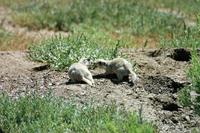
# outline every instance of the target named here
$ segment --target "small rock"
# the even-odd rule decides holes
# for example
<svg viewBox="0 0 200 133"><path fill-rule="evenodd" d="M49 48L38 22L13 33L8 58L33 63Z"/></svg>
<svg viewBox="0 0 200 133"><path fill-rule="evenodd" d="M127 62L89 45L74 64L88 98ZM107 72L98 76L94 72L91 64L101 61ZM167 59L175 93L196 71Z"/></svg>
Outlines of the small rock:
<svg viewBox="0 0 200 133"><path fill-rule="evenodd" d="M130 90L127 90L127 95L132 95L134 93Z"/></svg>
<svg viewBox="0 0 200 133"><path fill-rule="evenodd" d="M172 117L171 120L173 123L177 124L178 122L178 118L176 117Z"/></svg>
<svg viewBox="0 0 200 133"><path fill-rule="evenodd" d="M190 117L189 116L185 116L185 118L189 123L190 121Z"/></svg>
<svg viewBox="0 0 200 133"><path fill-rule="evenodd" d="M108 94L109 93L105 94L104 98L106 98L110 95Z"/></svg>
<svg viewBox="0 0 200 133"><path fill-rule="evenodd" d="M146 96L150 99L153 100L153 99L155 96L155 94L151 93L150 93Z"/></svg>
<svg viewBox="0 0 200 133"><path fill-rule="evenodd" d="M54 84L50 83L47 85L51 86Z"/></svg>
<svg viewBox="0 0 200 133"><path fill-rule="evenodd" d="M194 101L196 98L196 97L200 96L200 94L198 94L194 91L192 91L190 92L191 100L193 103Z"/></svg>
<svg viewBox="0 0 200 133"><path fill-rule="evenodd" d="M175 101L168 95L157 95L159 96L155 97L155 101L156 100L162 103L173 103Z"/></svg>
<svg viewBox="0 0 200 133"><path fill-rule="evenodd" d="M85 96L86 94L86 92L84 91L80 93L81 96Z"/></svg>
<svg viewBox="0 0 200 133"><path fill-rule="evenodd" d="M111 93L112 91L111 90L107 90L107 93Z"/></svg>

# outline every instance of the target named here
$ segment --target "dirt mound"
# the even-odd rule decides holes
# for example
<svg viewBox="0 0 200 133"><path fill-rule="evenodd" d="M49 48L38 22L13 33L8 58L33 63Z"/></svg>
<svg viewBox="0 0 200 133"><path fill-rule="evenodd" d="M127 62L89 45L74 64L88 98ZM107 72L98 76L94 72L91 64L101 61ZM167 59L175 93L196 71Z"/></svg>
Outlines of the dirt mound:
<svg viewBox="0 0 200 133"><path fill-rule="evenodd" d="M115 76L103 77L99 74L103 72L99 70L92 70L93 76L94 74L95 88L83 83L72 84L68 83L68 76L66 72L60 72L49 70L45 64L41 64L29 61L26 57L26 52L0 52L0 66L1 70L0 75L0 92L6 92L14 98L18 98L20 96L29 94L33 92L37 92L41 95L43 95L50 90L52 91L54 95L63 97L67 99L72 99L79 104L90 102L91 100L99 104L107 104L114 101L120 106L124 106L128 110L133 110L137 112L142 108L142 115L145 120L152 121L158 128L158 132L163 133L169 132L172 133L177 133L190 132L192 128L200 127L200 119L194 115L190 109L181 107L177 102L177 91L189 83L186 77L185 71L190 64L186 61L177 61L168 56L171 52L171 50L166 50L155 53L153 57L148 55L154 51L159 51L159 49L142 50L138 49L121 49L121 53L127 57L131 62L136 64L136 72L140 79L136 84L132 86L127 82L115 83L112 79L116 78Z"/></svg>

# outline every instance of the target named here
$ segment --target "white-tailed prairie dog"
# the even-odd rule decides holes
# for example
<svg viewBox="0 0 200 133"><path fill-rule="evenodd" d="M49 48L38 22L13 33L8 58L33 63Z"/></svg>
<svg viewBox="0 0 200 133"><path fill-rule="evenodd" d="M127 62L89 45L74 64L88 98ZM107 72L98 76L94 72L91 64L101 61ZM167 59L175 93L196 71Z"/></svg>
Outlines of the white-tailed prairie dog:
<svg viewBox="0 0 200 133"><path fill-rule="evenodd" d="M90 85L90 86L94 86L94 81L91 73L88 69L89 61L86 59L84 58L82 59L77 63L72 64L69 68L68 73L69 77L72 81L73 82L79 81L83 81Z"/></svg>
<svg viewBox="0 0 200 133"><path fill-rule="evenodd" d="M118 79L118 81L122 81L125 76L128 76L129 78L129 82L135 83L134 82L139 79L138 78L134 71L133 73L132 66L133 65L126 60L122 58L116 58L112 60L97 59L94 63L95 66L101 68L105 69L105 74L116 74L116 75Z"/></svg>

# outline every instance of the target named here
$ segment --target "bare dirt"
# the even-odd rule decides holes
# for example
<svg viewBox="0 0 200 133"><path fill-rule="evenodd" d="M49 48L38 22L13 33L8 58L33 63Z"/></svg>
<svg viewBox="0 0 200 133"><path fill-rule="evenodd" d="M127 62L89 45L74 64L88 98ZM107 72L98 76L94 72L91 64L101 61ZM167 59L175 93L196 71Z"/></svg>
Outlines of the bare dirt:
<svg viewBox="0 0 200 133"><path fill-rule="evenodd" d="M129 61L136 64L136 72L140 79L136 84L132 85L125 81L120 83L115 83L112 79L116 77L112 75L106 77L101 75L101 71L97 70L91 70L93 74L95 83L95 88L83 83L71 84L68 82L69 78L66 72L59 72L51 70L45 67L40 67L44 65L44 64L33 62L28 59L25 52L0 52L0 92L7 92L12 97L14 98L36 92L42 95L50 91L56 96L60 96L66 98L66 100L72 99L79 104L87 103L91 102L91 100L97 104L107 104L111 102L116 102L116 105L123 106L128 110L137 112L142 108L142 115L143 119L151 122L156 126L159 133L189 133L194 128L200 127L200 118L194 115L193 111L189 108L184 108L177 103L177 92L190 82L186 78L185 70L191 65L188 61L177 61L179 54L188 53L184 50L179 50L169 49L120 49L121 53L129 59ZM187 58L191 58L189 54Z"/></svg>

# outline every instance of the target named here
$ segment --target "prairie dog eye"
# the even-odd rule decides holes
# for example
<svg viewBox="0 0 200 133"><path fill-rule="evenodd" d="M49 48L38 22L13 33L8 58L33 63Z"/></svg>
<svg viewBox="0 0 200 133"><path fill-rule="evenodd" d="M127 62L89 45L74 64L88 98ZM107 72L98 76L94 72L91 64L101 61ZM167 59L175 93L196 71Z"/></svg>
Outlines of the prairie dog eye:
<svg viewBox="0 0 200 133"><path fill-rule="evenodd" d="M99 62L99 65L105 65L105 63L103 62Z"/></svg>
<svg viewBox="0 0 200 133"><path fill-rule="evenodd" d="M102 66L106 66L108 65L104 62L100 62L100 65Z"/></svg>

